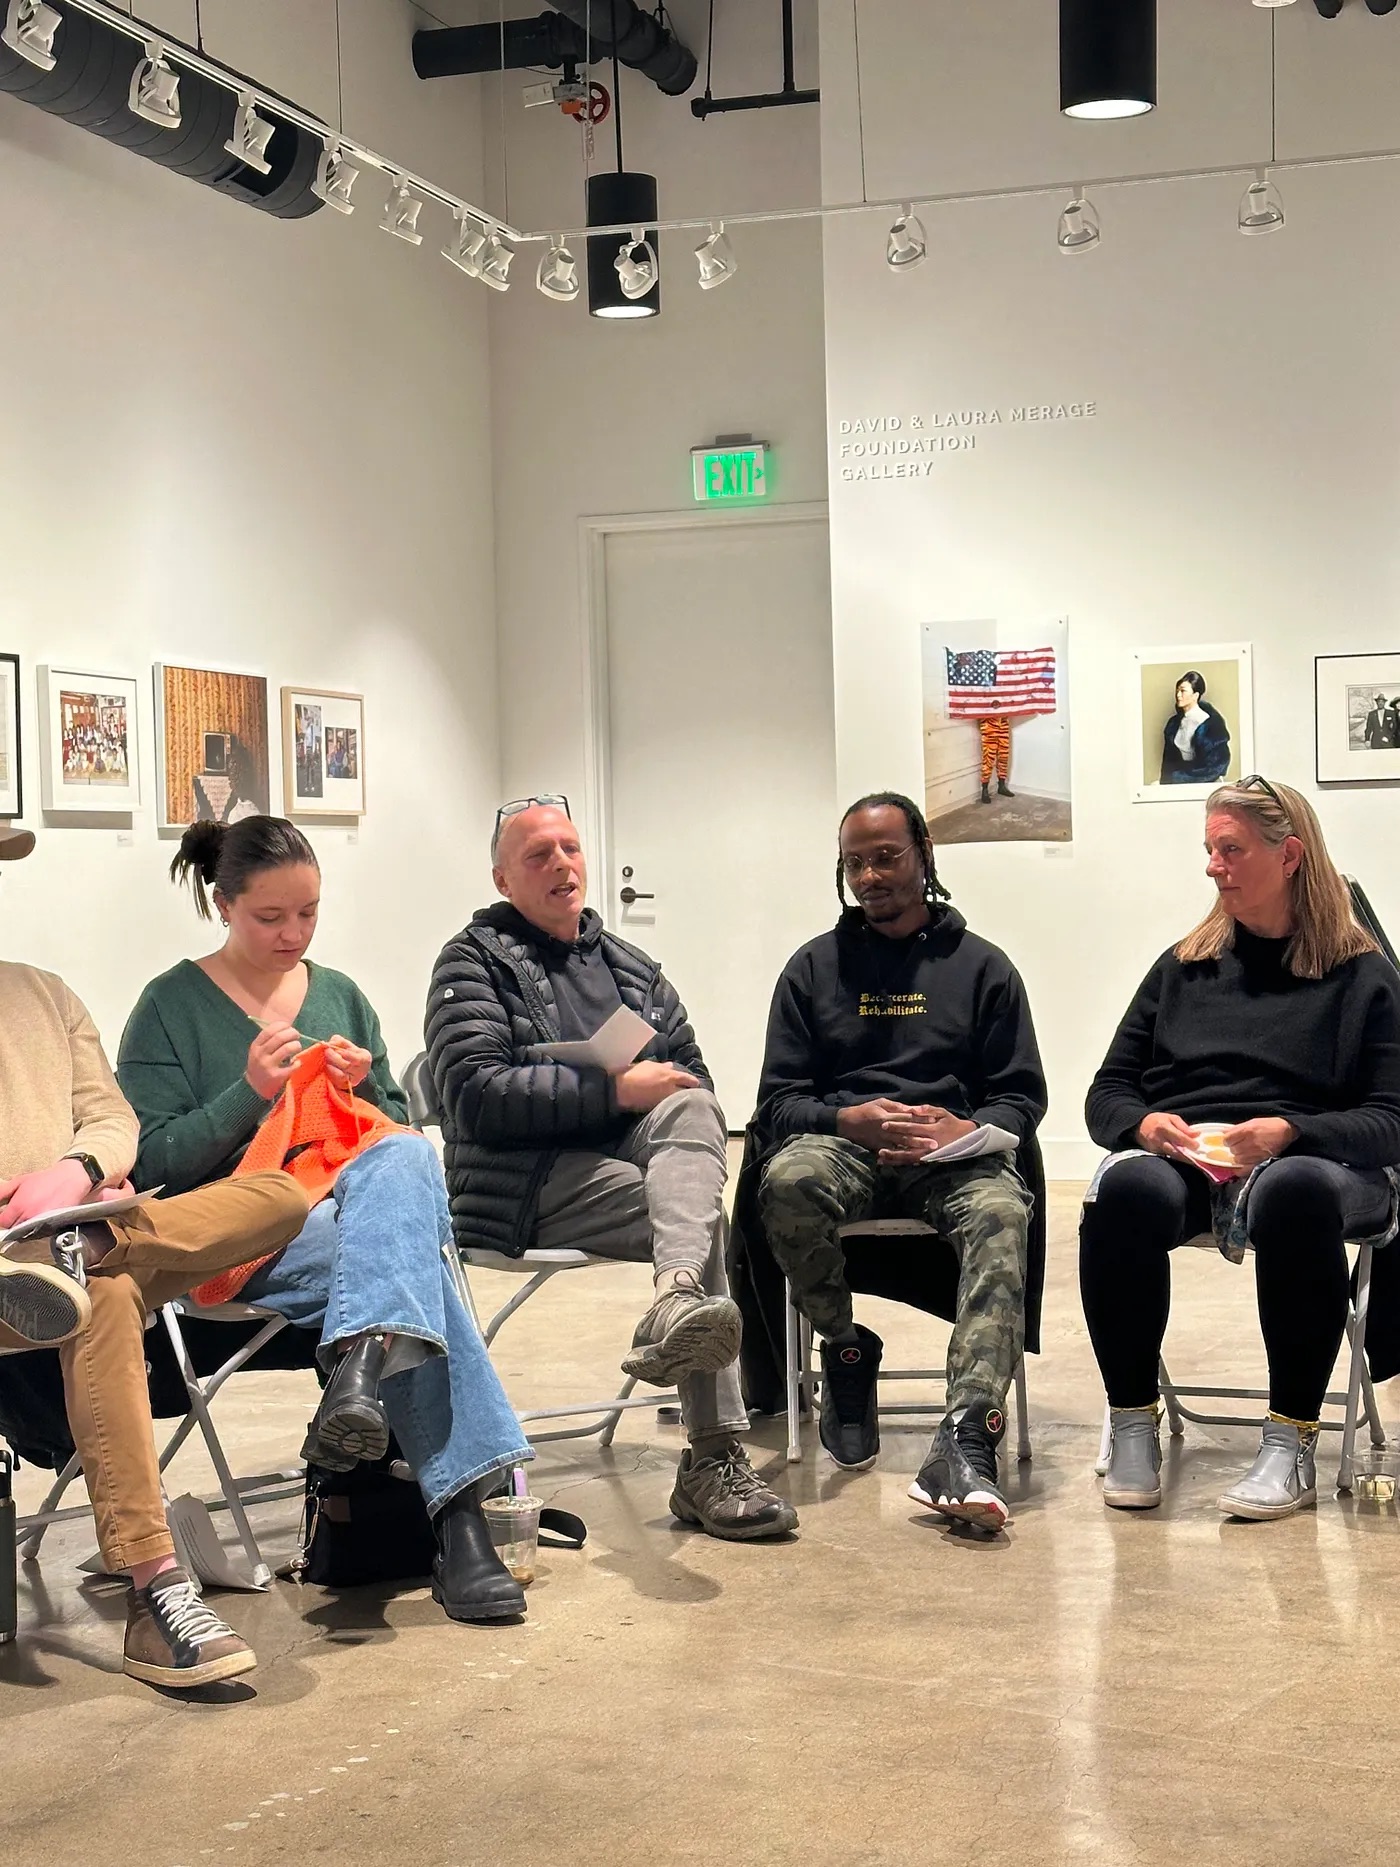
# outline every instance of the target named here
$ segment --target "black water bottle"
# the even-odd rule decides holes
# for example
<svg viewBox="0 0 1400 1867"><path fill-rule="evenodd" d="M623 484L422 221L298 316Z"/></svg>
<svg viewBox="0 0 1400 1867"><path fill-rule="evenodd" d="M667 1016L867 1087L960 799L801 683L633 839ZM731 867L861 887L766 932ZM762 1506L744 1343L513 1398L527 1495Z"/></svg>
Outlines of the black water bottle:
<svg viewBox="0 0 1400 1867"><path fill-rule="evenodd" d="M12 1490L12 1462L8 1450L0 1446L0 1643L12 1641L16 1636L18 1619L17 1580L16 1507Z"/></svg>

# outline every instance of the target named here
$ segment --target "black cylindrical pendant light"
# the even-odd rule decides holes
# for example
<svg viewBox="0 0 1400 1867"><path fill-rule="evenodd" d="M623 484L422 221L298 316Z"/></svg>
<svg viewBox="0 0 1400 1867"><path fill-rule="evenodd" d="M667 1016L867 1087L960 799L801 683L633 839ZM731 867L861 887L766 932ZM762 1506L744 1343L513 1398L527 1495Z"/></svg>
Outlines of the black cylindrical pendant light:
<svg viewBox="0 0 1400 1867"><path fill-rule="evenodd" d="M1087 119L1110 119L1137 116L1151 110L1157 102L1157 37L1156 0L1060 0L1060 65L1061 111L1068 116Z"/></svg>
<svg viewBox="0 0 1400 1867"><path fill-rule="evenodd" d="M621 225L640 230L656 252L658 237L653 224L658 214L657 178L648 174L618 170L598 172L587 179L587 219L589 225ZM625 319L658 315L661 306L659 260L654 285L640 297L627 297L615 264L628 236L613 233L588 238L589 313L596 318Z"/></svg>

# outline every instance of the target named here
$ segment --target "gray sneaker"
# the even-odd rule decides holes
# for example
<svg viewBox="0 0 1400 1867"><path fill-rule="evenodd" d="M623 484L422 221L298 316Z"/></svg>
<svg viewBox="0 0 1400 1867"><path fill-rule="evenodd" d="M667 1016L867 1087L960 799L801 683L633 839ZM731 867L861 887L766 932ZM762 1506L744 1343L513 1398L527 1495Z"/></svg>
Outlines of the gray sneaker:
<svg viewBox="0 0 1400 1867"><path fill-rule="evenodd" d="M693 1447L683 1451L669 1505L676 1519L719 1539L745 1541L787 1536L799 1526L795 1508L773 1490L753 1469L740 1442L732 1439L721 1453L697 1459Z"/></svg>
<svg viewBox="0 0 1400 1867"><path fill-rule="evenodd" d="M1315 1428L1307 1433L1291 1422L1269 1419L1264 1423L1259 1452L1248 1473L1218 1499L1218 1507L1226 1516L1257 1520L1269 1520L1289 1516L1299 1509L1316 1503L1315 1451L1318 1434Z"/></svg>
<svg viewBox="0 0 1400 1867"><path fill-rule="evenodd" d="M674 1286L656 1300L637 1325L631 1350L620 1363L624 1374L657 1386L668 1386L684 1375L716 1372L732 1364L738 1355L741 1337L741 1315L731 1298L707 1296L692 1272L678 1272Z"/></svg>
<svg viewBox="0 0 1400 1867"><path fill-rule="evenodd" d="M1121 1509L1148 1509L1160 1505L1162 1494L1160 1474L1161 1454L1159 1431L1160 1407L1147 1408L1111 1408L1110 1413L1111 1448L1109 1465L1103 1481L1103 1502L1109 1507Z"/></svg>

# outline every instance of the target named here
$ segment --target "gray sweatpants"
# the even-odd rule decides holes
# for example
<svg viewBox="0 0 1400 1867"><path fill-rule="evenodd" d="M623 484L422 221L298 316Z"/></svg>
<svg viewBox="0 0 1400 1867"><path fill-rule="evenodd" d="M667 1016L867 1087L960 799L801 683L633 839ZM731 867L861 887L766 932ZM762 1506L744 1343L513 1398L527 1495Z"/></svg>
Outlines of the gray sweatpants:
<svg viewBox="0 0 1400 1867"><path fill-rule="evenodd" d="M723 1192L727 1174L727 1130L720 1106L711 1092L698 1088L679 1091L639 1118L609 1151L569 1150L562 1154L541 1190L535 1245L541 1248L569 1247L620 1260L652 1263L658 1284L680 1269L691 1270L709 1295L729 1295L723 1248ZM748 1424L735 1363L715 1374L691 1374L678 1383L683 1422L692 1441L715 1433L743 1431Z"/></svg>

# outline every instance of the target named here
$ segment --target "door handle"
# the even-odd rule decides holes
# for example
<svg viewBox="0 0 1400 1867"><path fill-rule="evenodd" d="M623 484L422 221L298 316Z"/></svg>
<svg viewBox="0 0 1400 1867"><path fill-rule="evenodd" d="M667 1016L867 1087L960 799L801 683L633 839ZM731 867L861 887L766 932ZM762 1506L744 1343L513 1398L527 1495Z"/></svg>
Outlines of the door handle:
<svg viewBox="0 0 1400 1867"><path fill-rule="evenodd" d="M624 906L630 906L638 901L646 901L655 899L654 894L639 892L629 885L623 887L620 891L620 899Z"/></svg>

